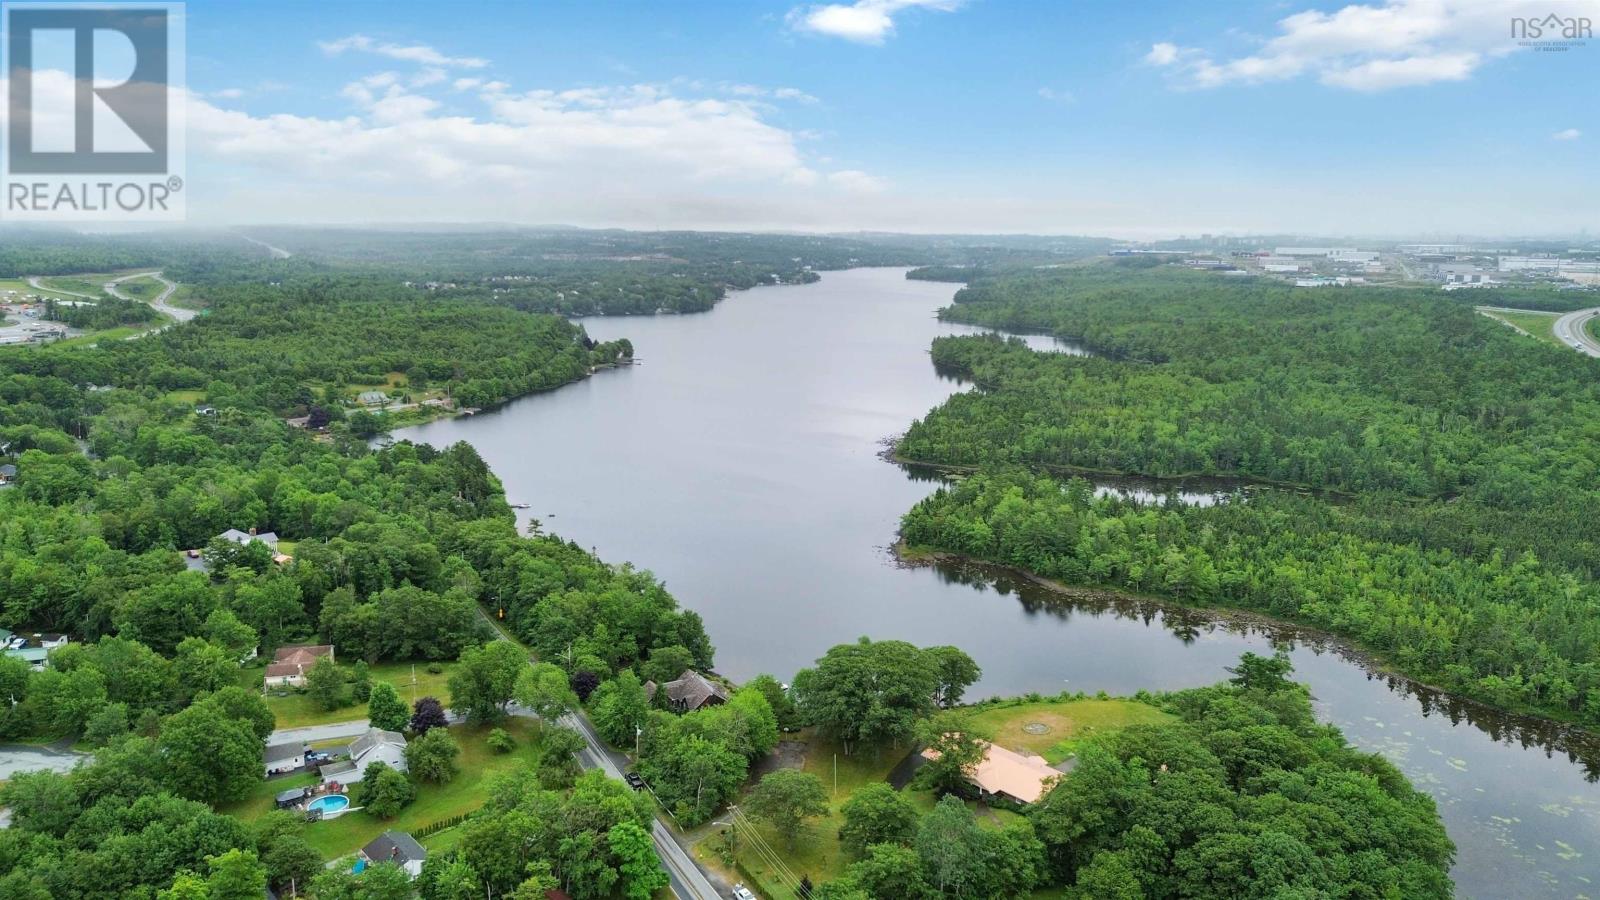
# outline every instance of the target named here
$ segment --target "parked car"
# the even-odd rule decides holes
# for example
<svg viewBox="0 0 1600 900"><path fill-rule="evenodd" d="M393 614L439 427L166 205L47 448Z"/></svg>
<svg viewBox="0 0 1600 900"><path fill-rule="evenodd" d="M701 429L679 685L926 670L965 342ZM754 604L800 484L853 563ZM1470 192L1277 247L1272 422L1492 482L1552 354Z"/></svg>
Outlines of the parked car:
<svg viewBox="0 0 1600 900"><path fill-rule="evenodd" d="M629 772L625 774L624 779L630 787L637 791L645 788L645 781L641 776L633 772Z"/></svg>
<svg viewBox="0 0 1600 900"><path fill-rule="evenodd" d="M757 900L756 895L741 883L735 885L733 889L733 893L735 900Z"/></svg>

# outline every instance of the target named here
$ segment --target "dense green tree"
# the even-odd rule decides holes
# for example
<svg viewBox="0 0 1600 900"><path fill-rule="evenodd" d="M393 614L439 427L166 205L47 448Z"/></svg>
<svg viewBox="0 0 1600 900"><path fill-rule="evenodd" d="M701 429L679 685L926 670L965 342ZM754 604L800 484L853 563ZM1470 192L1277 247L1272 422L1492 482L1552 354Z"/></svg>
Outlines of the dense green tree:
<svg viewBox="0 0 1600 900"><path fill-rule="evenodd" d="M441 783L450 781L458 771L457 759L460 754L460 747L447 728L434 728L406 744L405 755L410 776L423 781Z"/></svg>
<svg viewBox="0 0 1600 900"><path fill-rule="evenodd" d="M512 700L519 677L528 666L528 659L519 648L507 641L496 641L479 647L469 648L461 654L459 665L451 673L449 679L452 710L474 722L496 721L505 715L506 707Z"/></svg>
<svg viewBox="0 0 1600 900"><path fill-rule="evenodd" d="M343 672L330 657L322 656L305 673L306 690L315 704L324 711L331 711L347 704L347 690Z"/></svg>
<svg viewBox="0 0 1600 900"><path fill-rule="evenodd" d="M839 831L840 842L846 851L856 857L863 856L870 845L889 843L907 845L914 836L919 815L916 809L905 795L885 782L872 782L854 791L840 807L844 820Z"/></svg>
<svg viewBox="0 0 1600 900"><path fill-rule="evenodd" d="M186 701L202 693L212 692L236 683L238 676L238 658L227 648L198 637L188 637L178 644L174 661L174 671L181 697Z"/></svg>
<svg viewBox="0 0 1600 900"><path fill-rule="evenodd" d="M373 727L391 731L402 731L406 729L411 719L411 710L400 697L392 683L380 681L373 685L368 696L368 711L369 719Z"/></svg>
<svg viewBox="0 0 1600 900"><path fill-rule="evenodd" d="M267 884L267 869L258 859L254 851L235 848L206 859L208 872L206 886L211 900L257 900L265 895Z"/></svg>
<svg viewBox="0 0 1600 900"><path fill-rule="evenodd" d="M668 885L669 879L658 858L650 833L634 821L625 821L613 826L607 833L607 843L612 854L617 858L623 896L631 900L648 900Z"/></svg>
<svg viewBox="0 0 1600 900"><path fill-rule="evenodd" d="M530 710L546 722L555 722L578 707L579 700L570 686L567 674L559 667L550 663L540 662L520 671L513 695L517 704Z"/></svg>
<svg viewBox="0 0 1600 900"><path fill-rule="evenodd" d="M177 795L213 804L238 799L264 777L263 760L264 745L249 721L229 717L220 704L198 703L182 710L162 722L158 745L163 761L162 773L171 790Z"/></svg>
<svg viewBox="0 0 1600 900"><path fill-rule="evenodd" d="M364 769L362 778L351 792L352 803L364 809L369 814L382 819L391 819L415 798L416 788L405 775L382 762L372 762Z"/></svg>
<svg viewBox="0 0 1600 900"><path fill-rule="evenodd" d="M847 753L860 743L875 744L910 738L915 721L932 710L940 678L934 656L908 643L897 641L872 641L863 637L858 643L838 645L818 660L815 668L802 670L794 680L794 696L802 717L843 742Z"/></svg>
<svg viewBox="0 0 1600 900"><path fill-rule="evenodd" d="M791 850L809 819L825 815L829 812L828 794L817 775L794 769L780 769L764 776L744 799L743 807L748 816L768 823L784 838Z"/></svg>
<svg viewBox="0 0 1600 900"><path fill-rule="evenodd" d="M643 687L632 671L623 671L614 678L602 684L590 698L591 716L599 735L615 747L627 747L634 743L636 730L643 727L650 706Z"/></svg>

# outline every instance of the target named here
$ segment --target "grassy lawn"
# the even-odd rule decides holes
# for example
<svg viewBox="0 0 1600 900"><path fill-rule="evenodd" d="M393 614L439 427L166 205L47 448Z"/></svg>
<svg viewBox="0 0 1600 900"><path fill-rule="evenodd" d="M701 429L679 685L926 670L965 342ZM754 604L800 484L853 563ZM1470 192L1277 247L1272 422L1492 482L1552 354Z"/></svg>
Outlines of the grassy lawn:
<svg viewBox="0 0 1600 900"><path fill-rule="evenodd" d="M151 277L141 277L122 282L117 286L120 291L130 297L148 302L160 295L164 287L160 282Z"/></svg>
<svg viewBox="0 0 1600 900"><path fill-rule="evenodd" d="M458 773L450 782L440 785L426 783L419 785L416 799L391 820L381 820L359 811L348 813L331 820L306 824L306 839L327 859L335 859L352 853L385 830L411 831L433 823L476 810L482 805L488 780L499 774L536 766L538 759L538 722L529 719L511 718L501 725L517 739L518 747L510 754L497 754L484 744L490 727L454 726L449 729L461 747Z"/></svg>
<svg viewBox="0 0 1600 900"><path fill-rule="evenodd" d="M1135 724L1171 722L1172 717L1149 705L1135 701L1112 699L1081 699L1077 700L1049 700L974 708L974 721L993 734L995 743L1012 749L1029 751L1044 757L1053 766L1074 754L1078 742L1095 734ZM1030 724L1046 726L1049 730L1042 734L1034 734L1024 729Z"/></svg>
<svg viewBox="0 0 1600 900"><path fill-rule="evenodd" d="M455 662L442 662L443 672L436 675L427 671L428 663L415 662L415 681L413 685L413 663L376 663L368 668L372 682L387 681L395 686L402 700L411 703L417 698L433 695L448 706L449 696L447 681ZM358 703L329 711L319 708L308 695L290 690L283 697L272 691L265 699L276 717L277 728L281 729L348 721L365 718L366 704ZM264 663L241 669L239 684L253 690L260 690L264 674Z"/></svg>
<svg viewBox="0 0 1600 900"><path fill-rule="evenodd" d="M1484 309L1484 314L1522 329L1536 338L1555 345L1564 346L1553 333L1553 324L1561 314L1536 311L1520 311L1512 312Z"/></svg>
<svg viewBox="0 0 1600 900"><path fill-rule="evenodd" d="M103 284L113 276L98 274L86 274L66 276L47 276L39 278L39 283L46 288L98 297L104 295Z"/></svg>
<svg viewBox="0 0 1600 900"><path fill-rule="evenodd" d="M284 778L267 780L257 783L246 797L232 803L217 807L218 812L229 815L247 822L252 822L275 808L274 797L282 791L297 787L307 787L317 783L318 777L315 773L306 772Z"/></svg>
<svg viewBox="0 0 1600 900"><path fill-rule="evenodd" d="M30 294L66 300L79 299L47 290L43 291L34 288L27 282L26 278L12 278L10 279L0 279L0 302L11 303L18 303L23 302L23 297ZM15 294L5 294L9 291ZM44 285L49 281L42 281Z"/></svg>
<svg viewBox="0 0 1600 900"><path fill-rule="evenodd" d="M204 399L206 391L199 389L170 390L163 399L176 403L187 405L197 405Z"/></svg>
<svg viewBox="0 0 1600 900"><path fill-rule="evenodd" d="M857 789L869 783L887 780L889 773L904 756L909 748L886 748L876 753L867 750L847 757L841 747L807 729L798 734L785 736L786 740L799 740L808 743L802 768L818 777L833 797L829 814L812 822L791 848L782 837L765 825L757 825L757 830L796 876L808 875L815 884L837 877L849 863L838 841L838 830L844 821L839 806ZM746 842L737 858L765 897L791 899L792 892L781 890L772 878L773 867ZM697 857L715 864L717 857L714 847L721 840L714 836L722 826L714 826L707 830L713 836L699 842L694 849ZM835 794L835 757L837 761L837 790ZM734 874L735 880L742 880L744 875Z"/></svg>

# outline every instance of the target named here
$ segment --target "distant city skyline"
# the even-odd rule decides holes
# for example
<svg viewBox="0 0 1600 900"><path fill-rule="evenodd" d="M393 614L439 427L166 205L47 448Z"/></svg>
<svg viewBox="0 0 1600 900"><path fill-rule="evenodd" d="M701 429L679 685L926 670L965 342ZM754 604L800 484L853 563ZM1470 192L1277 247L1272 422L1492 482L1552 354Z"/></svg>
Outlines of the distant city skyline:
<svg viewBox="0 0 1600 900"><path fill-rule="evenodd" d="M1068 233L1135 239L1245 233L1492 239L1568 235L1600 229L1600 174L1592 86L1600 81L1600 42L1591 39L1552 53L1546 40L1514 40L1511 19L1520 15L1600 18L1600 0L1549 3L1416 0L1359 3L1149 4L1027 4L982 0L860 0L854 3L536 4L233 4L204 0L188 3L189 220L194 224L264 223L467 222L735 230Z"/></svg>

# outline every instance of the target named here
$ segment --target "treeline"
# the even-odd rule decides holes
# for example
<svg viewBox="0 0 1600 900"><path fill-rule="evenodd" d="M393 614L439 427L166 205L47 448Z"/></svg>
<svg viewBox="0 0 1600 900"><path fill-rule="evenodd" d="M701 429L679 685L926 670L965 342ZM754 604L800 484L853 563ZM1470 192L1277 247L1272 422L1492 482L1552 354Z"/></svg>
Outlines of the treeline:
<svg viewBox="0 0 1600 900"><path fill-rule="evenodd" d="M45 318L64 323L71 327L86 330L101 330L126 325L142 324L153 321L159 316L148 304L135 300L123 300L106 297L95 303L75 304L65 304L48 298L45 303Z"/></svg>
<svg viewBox="0 0 1600 900"><path fill-rule="evenodd" d="M981 390L956 395L909 430L898 451L909 460L979 468L990 473L933 497L906 517L906 539L1067 579L1113 584L1201 603L1226 603L1315 624L1356 639L1413 675L1498 705L1534 709L1563 718L1600 723L1595 635L1600 529L1590 511L1600 499L1589 473L1600 463L1600 446L1590 434L1600 403L1591 360L1518 337L1448 298L1416 291L1350 290L1328 293L1165 270L1131 272L1099 267L983 279L959 293L948 317L1005 328L1047 330L1077 339L1105 356L1088 358L1028 351L1021 343L992 337L941 339L934 347L935 364L974 380ZM1303 497L1269 489L1212 509L1151 509L1091 503L1061 485L1007 471L1018 466L1066 477L1081 469L1161 476L1204 474L1300 485L1328 492Z"/></svg>
<svg viewBox="0 0 1600 900"><path fill-rule="evenodd" d="M580 328L557 317L532 315L478 303L442 304L418 292L390 283L361 279L309 279L281 284L250 284L208 287L209 313L184 327L86 355L42 355L13 362L15 370L52 375L76 384L91 383L160 391L204 389L208 402L217 407L259 407L286 414L342 399L344 385L387 383L391 372L403 373L411 389L445 388L461 406L485 406L585 377L594 365L614 362L625 345L590 343Z"/></svg>
<svg viewBox="0 0 1600 900"><path fill-rule="evenodd" d="M1378 536L1362 510L1283 492L1262 492L1217 506L1145 506L1117 497L1095 498L1087 481L1065 481L1014 472L974 475L925 499L903 517L902 538L909 544L1007 564L1067 582L1110 585L1199 605L1220 604L1310 624L1357 640L1413 676L1499 706L1534 709L1569 719L1600 724L1600 589L1534 557L1492 553L1482 560Z"/></svg>

